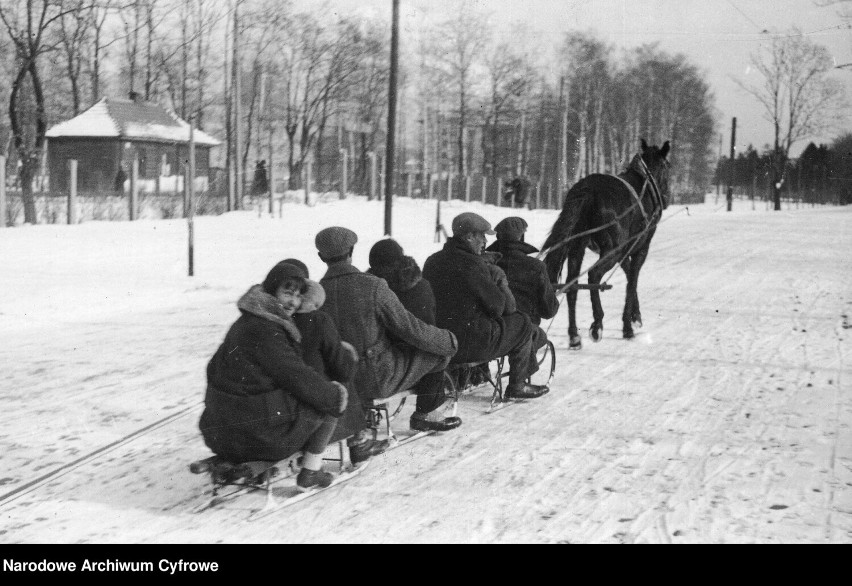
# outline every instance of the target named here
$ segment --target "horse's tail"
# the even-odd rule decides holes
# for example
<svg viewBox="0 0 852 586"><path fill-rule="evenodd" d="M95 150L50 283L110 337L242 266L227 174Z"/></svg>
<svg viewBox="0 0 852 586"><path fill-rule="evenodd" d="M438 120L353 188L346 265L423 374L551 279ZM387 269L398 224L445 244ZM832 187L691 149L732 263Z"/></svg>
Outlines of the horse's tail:
<svg viewBox="0 0 852 586"><path fill-rule="evenodd" d="M565 247L569 242L574 234L585 229L585 218L589 203L594 195L581 182L572 187L566 194L562 210L551 231L541 249L541 255L547 255Z"/></svg>
<svg viewBox="0 0 852 586"><path fill-rule="evenodd" d="M557 278L568 253L568 245L575 234L586 229L586 217L589 204L593 196L592 192L586 188L584 181L573 186L566 194L562 210L545 242L541 248L540 257L543 256L552 282Z"/></svg>

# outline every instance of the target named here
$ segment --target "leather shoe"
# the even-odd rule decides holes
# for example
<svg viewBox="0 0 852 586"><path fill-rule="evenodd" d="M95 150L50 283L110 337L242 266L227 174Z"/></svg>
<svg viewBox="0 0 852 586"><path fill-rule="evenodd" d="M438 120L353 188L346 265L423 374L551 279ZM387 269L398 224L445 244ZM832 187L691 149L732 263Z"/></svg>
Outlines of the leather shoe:
<svg viewBox="0 0 852 586"><path fill-rule="evenodd" d="M365 461L372 457L380 454L386 451L390 443L388 440L377 440L369 439L361 443L349 446L350 459L353 464L357 464Z"/></svg>
<svg viewBox="0 0 852 586"><path fill-rule="evenodd" d="M512 385L507 386L504 396L508 399L529 399L541 397L549 392L549 387L545 385L524 384L514 388Z"/></svg>
<svg viewBox="0 0 852 586"><path fill-rule="evenodd" d="M410 428L417 431L448 431L459 427L463 421L458 417L446 417L440 420L432 421L425 418L425 416L419 416L416 411L410 418Z"/></svg>

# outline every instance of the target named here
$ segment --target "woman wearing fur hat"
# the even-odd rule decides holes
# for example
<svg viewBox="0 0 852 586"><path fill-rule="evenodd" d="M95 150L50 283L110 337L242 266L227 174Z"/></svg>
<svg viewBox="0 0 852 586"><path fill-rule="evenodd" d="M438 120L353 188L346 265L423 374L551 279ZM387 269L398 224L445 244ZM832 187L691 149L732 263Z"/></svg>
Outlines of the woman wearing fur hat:
<svg viewBox="0 0 852 586"><path fill-rule="evenodd" d="M216 454L231 461L280 460L300 451L305 453L296 485L304 489L329 486L334 476L322 470L322 456L334 432L338 418L346 408L349 394L342 384L329 381L304 362L300 345L302 336L291 317L301 304L301 297L311 286L305 271L293 264L280 262L271 270L262 284L252 286L237 304L242 314L228 331L224 341L208 364L205 406L199 425L206 444Z"/></svg>

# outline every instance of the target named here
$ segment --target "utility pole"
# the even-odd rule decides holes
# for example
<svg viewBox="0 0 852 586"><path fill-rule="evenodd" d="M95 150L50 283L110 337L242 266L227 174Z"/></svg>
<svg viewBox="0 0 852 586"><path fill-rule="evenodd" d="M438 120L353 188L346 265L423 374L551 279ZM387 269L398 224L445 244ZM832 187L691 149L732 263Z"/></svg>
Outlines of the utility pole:
<svg viewBox="0 0 852 586"><path fill-rule="evenodd" d="M735 176L735 152L736 130L736 117L733 117L732 122L730 152L730 162L729 183L727 191L727 210L728 212L732 211L733 187Z"/></svg>
<svg viewBox="0 0 852 586"><path fill-rule="evenodd" d="M399 0L392 0L392 14L391 47L389 81L387 130L385 166L385 194L384 217L384 235L391 236L393 190L394 182L394 159L396 120L397 92L398 49L399 41Z"/></svg>
<svg viewBox="0 0 852 586"><path fill-rule="evenodd" d="M240 210L243 202L244 172L241 155L242 147L241 110L241 72L239 26L239 8L240 0L235 0L234 9L234 22L233 45L234 52L233 61L234 72L233 76L234 88L234 154L235 180L235 209Z"/></svg>
<svg viewBox="0 0 852 586"><path fill-rule="evenodd" d="M188 160L188 181L186 187L185 185L188 201L188 210L187 214L188 224L188 276L194 276L194 223L195 205L194 182L196 170L195 167L195 148L194 133L195 113L189 119L190 126L189 133Z"/></svg>

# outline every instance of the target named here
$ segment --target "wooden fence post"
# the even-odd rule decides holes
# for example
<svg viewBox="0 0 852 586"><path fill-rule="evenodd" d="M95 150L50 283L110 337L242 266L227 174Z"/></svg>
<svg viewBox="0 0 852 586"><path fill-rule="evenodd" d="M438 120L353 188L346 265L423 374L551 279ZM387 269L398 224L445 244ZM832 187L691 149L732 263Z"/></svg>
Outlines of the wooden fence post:
<svg viewBox="0 0 852 586"><path fill-rule="evenodd" d="M487 177L486 175L482 175L481 197L482 203L484 206L486 204L487 198Z"/></svg>
<svg viewBox="0 0 852 586"><path fill-rule="evenodd" d="M274 180L272 158L272 152L270 148L270 159L268 167L269 207L269 211L270 217L274 217Z"/></svg>
<svg viewBox="0 0 852 586"><path fill-rule="evenodd" d="M413 174L409 173L407 175L407 185L406 190L407 196L410 200L412 198L413 190Z"/></svg>
<svg viewBox="0 0 852 586"><path fill-rule="evenodd" d="M6 187L6 157L0 154L0 228L5 228L7 223L6 214L7 214Z"/></svg>
<svg viewBox="0 0 852 586"><path fill-rule="evenodd" d="M452 198L452 194L453 174L450 172L448 172L447 181L447 192L446 201L448 201L449 202Z"/></svg>
<svg viewBox="0 0 852 586"><path fill-rule="evenodd" d="M496 186L497 201L496 203L497 207L502 207L502 188L503 182L502 177L498 176Z"/></svg>
<svg viewBox="0 0 852 586"><path fill-rule="evenodd" d="M470 202L471 183L471 176L466 174L465 179L465 200L466 202Z"/></svg>
<svg viewBox="0 0 852 586"><path fill-rule="evenodd" d="M540 209L541 207L541 183L537 181L536 186L536 209Z"/></svg>
<svg viewBox="0 0 852 586"><path fill-rule="evenodd" d="M77 211L77 171L78 161L74 159L67 160L69 177L68 182L67 218L68 225L73 225L78 222Z"/></svg>
<svg viewBox="0 0 852 586"><path fill-rule="evenodd" d="M428 178L428 198L429 200L433 199L434 181L432 175L430 174Z"/></svg>
<svg viewBox="0 0 852 586"><path fill-rule="evenodd" d="M305 204L310 206L310 199L312 176L312 164L310 159L306 159L304 166L305 180L304 178L305 198Z"/></svg>
<svg viewBox="0 0 852 586"><path fill-rule="evenodd" d="M339 150L341 158L341 176L339 192L339 199L345 199L348 187L347 183L348 179L347 175L348 171L348 161L347 154L347 150L342 148Z"/></svg>
<svg viewBox="0 0 852 586"><path fill-rule="evenodd" d="M552 183L548 183L548 194L547 198L548 204L548 209L553 209L552 188Z"/></svg>
<svg viewBox="0 0 852 586"><path fill-rule="evenodd" d="M133 221L137 219L138 179L139 165L138 157L135 154L131 165L131 169L129 202L129 220Z"/></svg>
<svg viewBox="0 0 852 586"><path fill-rule="evenodd" d="M368 201L373 200L376 196L376 177L377 171L376 167L377 163L376 158L376 154L377 153L373 152L368 153L370 164L370 190L368 196Z"/></svg>

